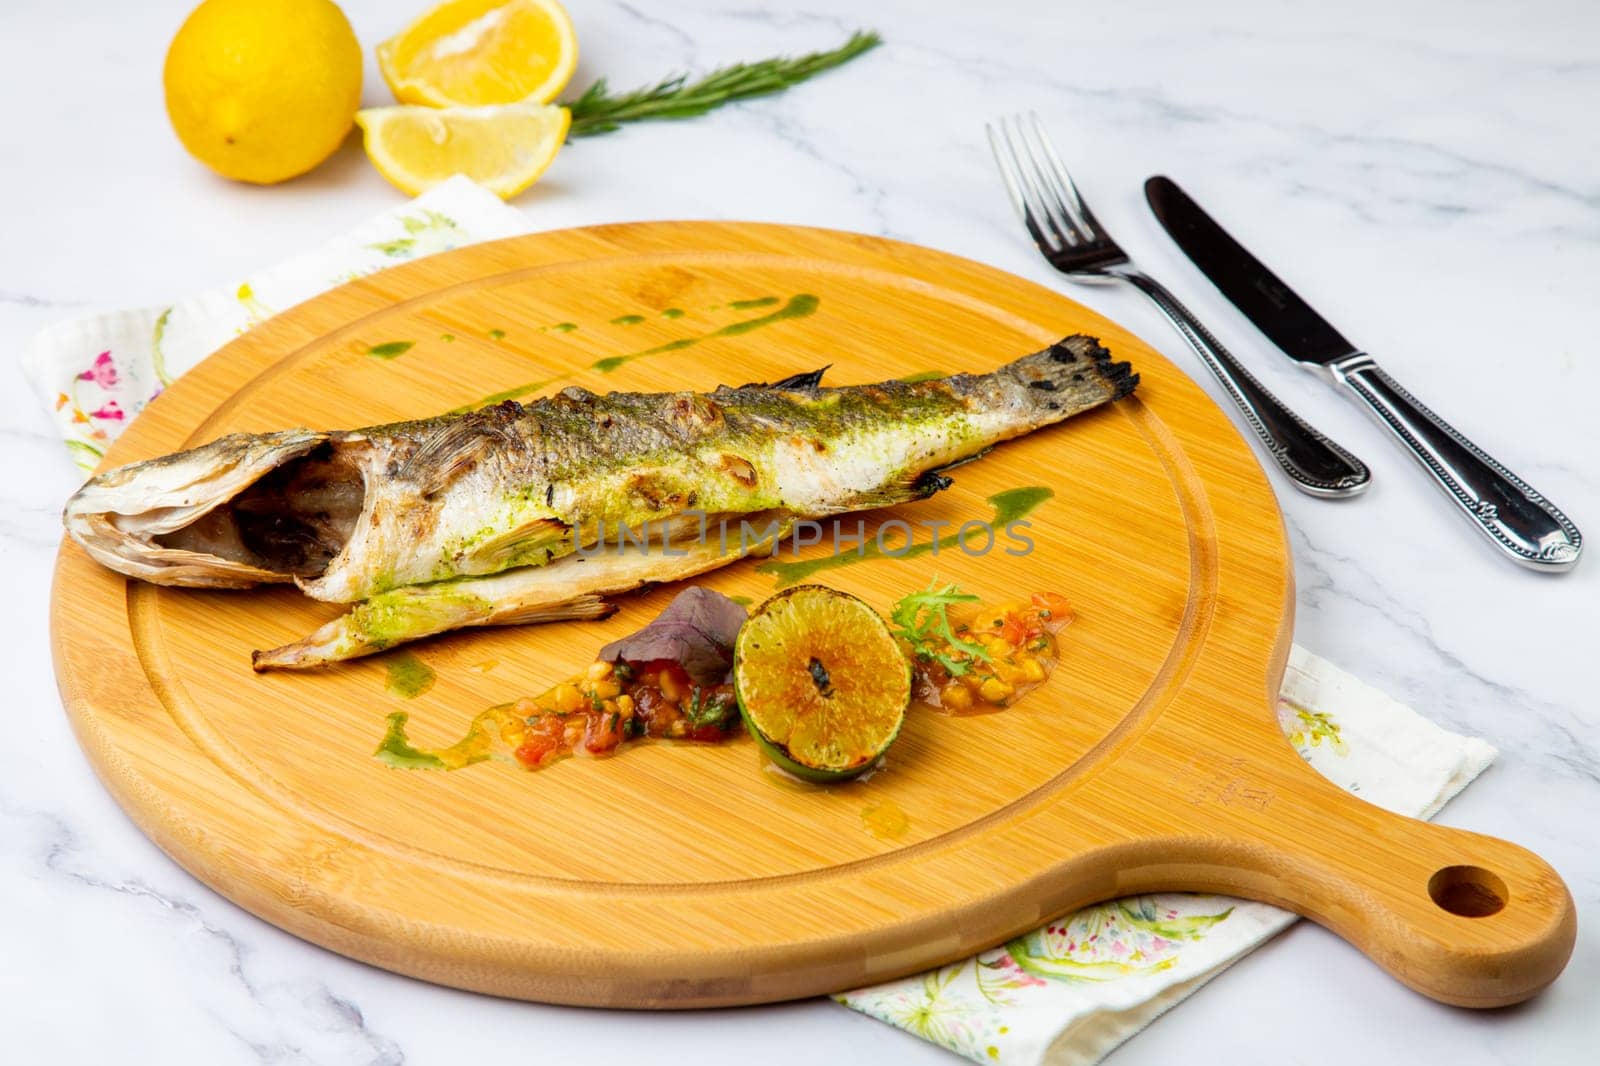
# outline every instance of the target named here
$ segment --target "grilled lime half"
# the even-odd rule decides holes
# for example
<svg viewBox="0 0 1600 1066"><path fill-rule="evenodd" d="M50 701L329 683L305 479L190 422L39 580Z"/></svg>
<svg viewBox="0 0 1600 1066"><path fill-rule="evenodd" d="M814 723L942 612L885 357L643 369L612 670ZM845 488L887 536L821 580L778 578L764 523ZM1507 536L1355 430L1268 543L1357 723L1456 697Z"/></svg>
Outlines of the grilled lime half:
<svg viewBox="0 0 1600 1066"><path fill-rule="evenodd" d="M821 585L800 585L777 594L758 607L740 630L734 654L734 684L741 716L760 746L780 767L806 780L825 783L852 779L875 765L899 734L911 697L911 667L881 616L859 598Z"/></svg>

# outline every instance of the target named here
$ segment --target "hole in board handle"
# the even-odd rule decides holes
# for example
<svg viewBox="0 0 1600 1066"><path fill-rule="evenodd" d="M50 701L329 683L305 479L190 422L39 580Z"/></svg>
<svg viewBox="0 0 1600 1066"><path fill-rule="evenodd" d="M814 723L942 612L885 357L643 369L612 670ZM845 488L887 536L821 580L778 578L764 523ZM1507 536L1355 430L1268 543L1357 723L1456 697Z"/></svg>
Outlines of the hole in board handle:
<svg viewBox="0 0 1600 1066"><path fill-rule="evenodd" d="M1455 865L1441 868L1429 879L1428 890L1433 901L1442 909L1454 915L1471 918L1487 917L1497 913L1505 907L1508 895L1504 881L1489 870L1471 865Z"/></svg>

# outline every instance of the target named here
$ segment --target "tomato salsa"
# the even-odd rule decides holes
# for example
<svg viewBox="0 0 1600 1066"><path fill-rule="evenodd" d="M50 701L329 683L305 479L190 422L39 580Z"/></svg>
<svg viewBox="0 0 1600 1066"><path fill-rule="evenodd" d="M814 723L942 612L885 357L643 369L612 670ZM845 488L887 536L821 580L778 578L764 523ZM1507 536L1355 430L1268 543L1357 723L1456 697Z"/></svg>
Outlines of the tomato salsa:
<svg viewBox="0 0 1600 1066"><path fill-rule="evenodd" d="M626 739L640 737L719 741L738 729L739 720L732 684L697 685L676 661L656 660L642 663L595 661L578 677L559 683L540 696L520 699L508 707L521 724L520 736L504 738L513 745L514 758L525 768L538 769L573 752L596 757L610 754Z"/></svg>
<svg viewBox="0 0 1600 1066"><path fill-rule="evenodd" d="M716 743L742 729L736 694L727 669L745 614L742 607L697 586L686 591L643 631L606 646L583 671L538 695L491 707L476 715L465 737L444 749L419 749L406 738L406 713L390 714L388 730L374 755L395 768L453 770L491 759L509 759L528 770L542 769L570 755L608 756L633 737ZM978 597L936 584L900 599L891 613L894 639L912 664L912 701L955 716L1006 708L1047 679L1058 657L1057 633L1073 619L1067 599L1049 592L992 607L978 605ZM962 608L962 621L950 618L951 607Z"/></svg>
<svg viewBox="0 0 1600 1066"><path fill-rule="evenodd" d="M1069 601L1057 594L1033 593L1027 600L980 608L964 621L930 629L917 639L902 637L903 647L913 661L913 698L951 715L981 713L1007 707L1047 679L1060 653L1055 635L1074 618Z"/></svg>

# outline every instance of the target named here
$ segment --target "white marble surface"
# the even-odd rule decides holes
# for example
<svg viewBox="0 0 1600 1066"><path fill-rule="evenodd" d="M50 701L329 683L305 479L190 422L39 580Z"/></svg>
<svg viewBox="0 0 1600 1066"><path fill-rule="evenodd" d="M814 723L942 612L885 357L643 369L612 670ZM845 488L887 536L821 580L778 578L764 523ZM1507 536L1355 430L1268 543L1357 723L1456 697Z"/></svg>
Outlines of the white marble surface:
<svg viewBox="0 0 1600 1066"><path fill-rule="evenodd" d="M579 85L602 73L625 85L677 69L831 44L862 21L882 29L889 45L859 63L791 93L687 123L642 127L575 145L518 205L538 227L669 216L782 220L861 230L927 243L1058 285L1020 236L981 142L983 119L1028 106L1045 115L1103 221L1284 397L1371 462L1377 484L1363 500L1330 505L1282 489L1299 575L1297 639L1458 730L1487 737L1503 756L1441 819L1529 844L1564 873L1579 903L1580 944L1563 980L1527 1006L1486 1014L1448 1009L1409 993L1331 935L1302 923L1113 1055L1114 1066L1181 1061L1592 1063L1600 1036L1600 846L1600 721L1590 673L1600 631L1600 560L1553 580L1502 563L1353 407L1278 358L1171 247L1144 208L1138 185L1151 172L1172 174L1393 372L1600 536L1600 426L1591 412L1600 384L1592 306L1600 273L1600 10L1589 3L1347 2L1301 11L1277 3L1115 4L903 2L878 5L819 0L780 13L748 1L571 3L583 49ZM9 0L0 11L0 96L9 106L0 169L0 342L14 357L0 362L0 562L12 592L4 621L8 755L0 785L0 1026L14 1062L384 1063L577 1061L954 1062L946 1053L824 1001L706 1014L623 1014L529 1006L439 989L349 962L280 933L200 886L150 845L111 802L85 764L58 707L44 625L59 506L76 478L19 375L14 356L34 328L88 311L161 302L274 262L397 200L352 143L315 174L281 188L257 189L215 179L179 151L161 109L160 59L190 0L127 3ZM1139 331L1186 368L1196 362L1134 293L1078 289L1074 295ZM422 2L344 4L368 52ZM388 102L369 63L368 102Z"/></svg>

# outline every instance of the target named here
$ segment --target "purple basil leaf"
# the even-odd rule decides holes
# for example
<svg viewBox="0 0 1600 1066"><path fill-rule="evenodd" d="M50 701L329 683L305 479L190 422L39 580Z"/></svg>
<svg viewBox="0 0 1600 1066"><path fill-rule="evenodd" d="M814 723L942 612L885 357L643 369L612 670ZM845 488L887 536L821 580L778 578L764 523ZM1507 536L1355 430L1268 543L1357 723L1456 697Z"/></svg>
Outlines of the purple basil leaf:
<svg viewBox="0 0 1600 1066"><path fill-rule="evenodd" d="M608 644L601 649L598 657L607 661L647 662L657 660L669 660L679 663L695 684L712 685L723 683L731 669L734 643L747 615L745 608L719 593L699 586L693 586L680 593L657 617L638 632Z"/></svg>

